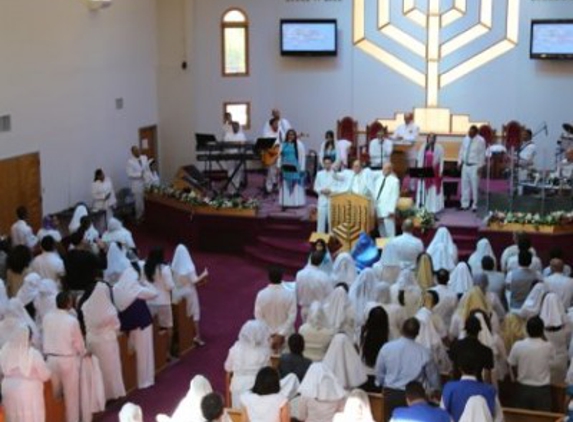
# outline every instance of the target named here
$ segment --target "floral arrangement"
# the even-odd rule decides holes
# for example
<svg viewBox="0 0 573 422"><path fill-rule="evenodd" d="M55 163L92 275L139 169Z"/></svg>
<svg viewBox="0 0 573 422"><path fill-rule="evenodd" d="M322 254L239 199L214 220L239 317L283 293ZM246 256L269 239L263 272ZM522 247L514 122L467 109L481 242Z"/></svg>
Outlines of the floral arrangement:
<svg viewBox="0 0 573 422"><path fill-rule="evenodd" d="M207 196L203 196L192 190L188 191L179 190L169 186L160 185L149 187L146 192L160 196L177 200L184 203L194 206L199 206L212 207L216 209L257 209L260 205L258 200L254 198L246 198L239 196L229 196L220 195L210 198Z"/></svg>
<svg viewBox="0 0 573 422"><path fill-rule="evenodd" d="M400 218L405 219L413 219L419 221L419 225L423 233L424 232L434 227L436 221L435 219L435 215L428 211L424 208L418 209L413 207L405 210L397 210L397 214Z"/></svg>
<svg viewBox="0 0 573 422"><path fill-rule="evenodd" d="M491 211L485 219L485 223L489 225L494 223L501 224L530 224L536 226L561 226L573 224L573 211L556 211L543 216L538 213L508 212L496 211Z"/></svg>

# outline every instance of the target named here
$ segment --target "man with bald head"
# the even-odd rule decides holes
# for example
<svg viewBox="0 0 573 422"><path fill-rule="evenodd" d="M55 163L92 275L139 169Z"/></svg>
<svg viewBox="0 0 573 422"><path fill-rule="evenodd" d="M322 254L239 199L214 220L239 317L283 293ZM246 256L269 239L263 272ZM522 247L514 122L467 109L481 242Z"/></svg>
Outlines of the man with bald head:
<svg viewBox="0 0 573 422"><path fill-rule="evenodd" d="M413 234L414 225L412 219L406 219L402 224L402 234L392 239L387 246L391 243L395 248L396 254L402 268L408 267L411 268L415 268L418 256L424 252L424 246L422 241Z"/></svg>
<svg viewBox="0 0 573 422"><path fill-rule="evenodd" d="M391 238L395 236L395 216L396 208L400 194L400 184L399 179L393 174L393 168L391 163L386 163L383 167L381 176L375 178L372 183L370 193L374 203L378 224L379 233L381 237L389 237Z"/></svg>
<svg viewBox="0 0 573 422"><path fill-rule="evenodd" d="M551 275L545 277L544 281L549 290L554 293L562 299L565 310L567 310L571 305L573 297L573 279L564 275L564 261L558 258L553 258L550 262Z"/></svg>
<svg viewBox="0 0 573 422"><path fill-rule="evenodd" d="M412 143L416 142L417 138L419 134L419 127L415 124L414 119L414 114L409 112L404 114L404 123L396 128L393 138L397 141L408 142Z"/></svg>

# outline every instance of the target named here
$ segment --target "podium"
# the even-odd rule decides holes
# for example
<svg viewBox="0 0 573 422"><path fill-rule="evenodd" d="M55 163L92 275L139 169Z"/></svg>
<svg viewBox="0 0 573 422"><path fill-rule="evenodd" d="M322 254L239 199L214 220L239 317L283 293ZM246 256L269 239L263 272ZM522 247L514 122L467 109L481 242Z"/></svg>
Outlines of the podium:
<svg viewBox="0 0 573 422"><path fill-rule="evenodd" d="M375 221L374 210L370 199L364 196L352 193L342 193L340 194L332 195L330 199L331 223L331 232L342 243L342 250L346 251L350 251L358 239L362 232L369 233L375 228Z"/></svg>

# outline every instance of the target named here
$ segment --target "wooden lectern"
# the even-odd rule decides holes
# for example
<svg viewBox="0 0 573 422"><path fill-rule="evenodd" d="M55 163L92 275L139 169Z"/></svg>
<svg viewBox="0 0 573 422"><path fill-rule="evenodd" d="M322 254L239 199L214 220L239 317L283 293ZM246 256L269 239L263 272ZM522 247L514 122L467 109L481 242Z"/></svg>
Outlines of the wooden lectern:
<svg viewBox="0 0 573 422"><path fill-rule="evenodd" d="M331 232L342 244L342 250L346 251L350 251L358 239L362 232L370 233L375 228L375 222L373 210L370 199L364 196L348 192L331 196L330 200L331 216Z"/></svg>

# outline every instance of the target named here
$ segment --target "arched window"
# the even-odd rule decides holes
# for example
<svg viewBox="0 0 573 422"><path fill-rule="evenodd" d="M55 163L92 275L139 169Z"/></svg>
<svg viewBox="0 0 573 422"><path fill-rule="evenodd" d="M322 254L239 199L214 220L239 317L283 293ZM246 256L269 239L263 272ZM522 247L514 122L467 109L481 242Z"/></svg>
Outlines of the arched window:
<svg viewBox="0 0 573 422"><path fill-rule="evenodd" d="M249 72L249 53L248 30L248 19L246 14L238 9L234 8L228 10L223 14L221 25L222 47L222 72L223 76L248 76Z"/></svg>

